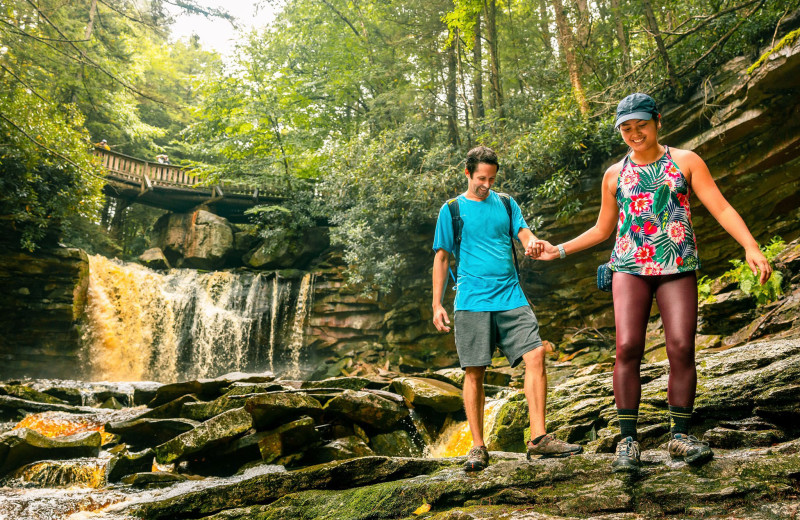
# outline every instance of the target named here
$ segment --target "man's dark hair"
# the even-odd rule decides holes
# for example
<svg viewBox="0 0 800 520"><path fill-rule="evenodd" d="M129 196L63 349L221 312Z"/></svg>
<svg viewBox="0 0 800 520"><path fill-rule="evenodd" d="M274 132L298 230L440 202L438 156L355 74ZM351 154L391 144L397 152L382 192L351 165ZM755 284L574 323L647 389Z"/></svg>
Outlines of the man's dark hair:
<svg viewBox="0 0 800 520"><path fill-rule="evenodd" d="M499 171L499 164L497 154L492 149L482 145L473 148L467 153L466 168L471 177L474 173L479 163L494 164Z"/></svg>

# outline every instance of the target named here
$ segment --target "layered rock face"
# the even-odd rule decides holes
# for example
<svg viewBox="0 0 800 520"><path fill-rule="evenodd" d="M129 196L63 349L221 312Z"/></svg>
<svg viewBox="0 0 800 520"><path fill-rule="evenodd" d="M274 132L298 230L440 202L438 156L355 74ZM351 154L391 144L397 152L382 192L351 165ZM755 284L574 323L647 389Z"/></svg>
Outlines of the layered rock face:
<svg viewBox="0 0 800 520"><path fill-rule="evenodd" d="M80 344L80 333L78 329L78 319L85 302L88 283L88 258L82 250L55 247L39 251L34 254L6 249L0 256L0 306L3 310L0 318L0 378L19 377L34 375L41 377L58 377L68 373L81 374L77 355Z"/></svg>

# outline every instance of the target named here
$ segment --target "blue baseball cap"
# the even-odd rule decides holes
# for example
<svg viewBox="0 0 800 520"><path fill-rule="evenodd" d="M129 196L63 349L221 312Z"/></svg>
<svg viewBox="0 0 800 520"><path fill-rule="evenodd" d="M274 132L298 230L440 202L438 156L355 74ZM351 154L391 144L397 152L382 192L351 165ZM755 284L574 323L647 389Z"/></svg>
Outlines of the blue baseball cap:
<svg viewBox="0 0 800 520"><path fill-rule="evenodd" d="M619 127L623 122L634 119L645 120L649 120L656 116L660 113L653 98L646 94L640 93L634 93L621 100L617 107L616 116L615 129Z"/></svg>

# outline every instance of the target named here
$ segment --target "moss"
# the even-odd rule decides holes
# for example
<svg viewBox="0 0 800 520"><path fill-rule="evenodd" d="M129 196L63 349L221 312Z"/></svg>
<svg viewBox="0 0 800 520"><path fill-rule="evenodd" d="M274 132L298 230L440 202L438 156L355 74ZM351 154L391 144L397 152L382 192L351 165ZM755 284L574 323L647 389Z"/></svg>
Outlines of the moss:
<svg viewBox="0 0 800 520"><path fill-rule="evenodd" d="M776 45L765 53L752 65L746 71L749 76L751 74L756 70L773 54L785 47L793 45L800 35L800 29L796 29L788 34Z"/></svg>

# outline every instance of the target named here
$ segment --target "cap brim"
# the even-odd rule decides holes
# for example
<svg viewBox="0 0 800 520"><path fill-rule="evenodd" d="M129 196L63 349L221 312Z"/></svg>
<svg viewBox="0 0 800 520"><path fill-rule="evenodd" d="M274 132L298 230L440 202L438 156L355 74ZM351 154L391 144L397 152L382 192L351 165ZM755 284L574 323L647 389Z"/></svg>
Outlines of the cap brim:
<svg viewBox="0 0 800 520"><path fill-rule="evenodd" d="M615 129L617 128L624 122L635 119L644 120L650 120L653 118L653 114L649 112L634 112L627 114L623 115L617 118L615 125Z"/></svg>

